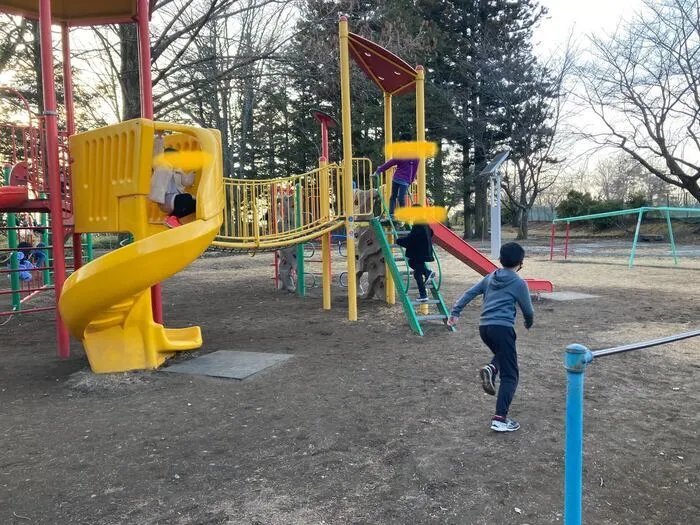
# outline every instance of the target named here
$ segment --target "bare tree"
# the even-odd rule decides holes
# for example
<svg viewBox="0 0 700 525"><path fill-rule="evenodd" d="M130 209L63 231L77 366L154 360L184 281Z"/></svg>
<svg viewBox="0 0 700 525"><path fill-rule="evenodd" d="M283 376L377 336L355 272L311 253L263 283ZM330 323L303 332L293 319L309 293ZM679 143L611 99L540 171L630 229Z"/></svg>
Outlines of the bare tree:
<svg viewBox="0 0 700 525"><path fill-rule="evenodd" d="M591 58L580 76L584 87L585 101L598 116L604 128L600 132L586 131L583 135L602 146L613 146L619 148L664 182L685 189L700 201L700 0L644 0L644 10L628 23L621 24L609 38L591 38L593 49Z"/></svg>
<svg viewBox="0 0 700 525"><path fill-rule="evenodd" d="M591 178L598 190L600 198L604 200L614 200L627 201L630 195L639 192L647 193L641 186L642 179L645 172L644 168L639 163L624 152L619 153L600 160L597 164L594 172Z"/></svg>
<svg viewBox="0 0 700 525"><path fill-rule="evenodd" d="M564 129L565 120L564 109L568 95L565 83L573 65L573 49L568 44L558 64L545 64L532 70L537 74L528 82L529 86L515 91L514 96L522 99L506 109L511 122L510 132L511 162L514 168L512 176L508 173L503 180L503 189L508 199L508 205L514 216L514 223L518 228L517 239L527 239L528 231L528 215L539 196L550 188L556 181L564 166L564 154L570 144L571 135ZM523 95L518 95L518 91L525 91Z"/></svg>
<svg viewBox="0 0 700 525"><path fill-rule="evenodd" d="M223 134L225 174L230 175L235 172L242 177L250 177L254 171L255 151L253 136L255 110L263 95L263 80L276 73L271 65L279 58L278 51L286 44L293 33L289 30L292 12L286 3L256 0L243 0L237 3L236 17L212 17L198 34L189 53L185 56L191 66L187 68L177 68L175 72L163 77L164 87L170 102L160 110L161 114L180 114L202 126L218 128ZM180 95L174 98L172 93Z"/></svg>
<svg viewBox="0 0 700 525"><path fill-rule="evenodd" d="M24 42L29 28L29 20L25 18L17 19L19 18L3 14L0 18L0 34L2 37L0 45L0 73L4 73L12 63L12 59L16 57L17 48Z"/></svg>

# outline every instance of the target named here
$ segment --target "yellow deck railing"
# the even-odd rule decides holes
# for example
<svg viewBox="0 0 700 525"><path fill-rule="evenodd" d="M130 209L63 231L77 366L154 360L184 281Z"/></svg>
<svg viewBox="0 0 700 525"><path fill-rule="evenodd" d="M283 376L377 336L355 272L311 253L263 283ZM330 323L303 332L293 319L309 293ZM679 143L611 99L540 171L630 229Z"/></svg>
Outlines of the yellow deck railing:
<svg viewBox="0 0 700 525"><path fill-rule="evenodd" d="M224 178L224 195L226 205L222 229L212 245L223 248L247 250L272 249L292 245L312 239L340 227L348 212L360 217L372 214L372 194L376 190L371 161L366 158L353 159L353 172L355 196L352 210L348 210L344 202L342 187L343 167L335 163L298 175L273 179L257 180ZM328 198L328 213L323 213L322 198Z"/></svg>
<svg viewBox="0 0 700 525"><path fill-rule="evenodd" d="M326 168L319 168L300 175L267 180L224 179L224 192L226 208L222 229L212 245L225 248L254 250L278 248L303 242L335 229L341 225L346 213L341 190L342 169L335 165L331 165ZM326 214L322 213L321 198L325 195L329 200L329 210Z"/></svg>

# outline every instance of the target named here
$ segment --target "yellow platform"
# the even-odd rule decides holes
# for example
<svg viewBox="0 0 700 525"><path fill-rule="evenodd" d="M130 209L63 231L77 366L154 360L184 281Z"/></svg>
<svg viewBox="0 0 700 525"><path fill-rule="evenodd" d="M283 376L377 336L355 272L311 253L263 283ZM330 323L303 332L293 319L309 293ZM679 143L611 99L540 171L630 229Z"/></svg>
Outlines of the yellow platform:
<svg viewBox="0 0 700 525"><path fill-rule="evenodd" d="M154 322L151 310L150 287L182 270L203 253L220 230L224 205L221 143L218 131L137 119L70 137L72 164L75 233L128 232L135 238L133 243L98 258L74 272L65 282L59 302L60 312L72 335L82 341L93 371L98 373L157 368L175 351L199 348L202 342L200 328L168 329ZM197 197L197 211L178 228L168 229L162 225L162 215L157 206L148 200L152 165L154 136L157 131L171 132L165 141L182 149L201 149L209 153L215 161L198 173L192 192Z"/></svg>

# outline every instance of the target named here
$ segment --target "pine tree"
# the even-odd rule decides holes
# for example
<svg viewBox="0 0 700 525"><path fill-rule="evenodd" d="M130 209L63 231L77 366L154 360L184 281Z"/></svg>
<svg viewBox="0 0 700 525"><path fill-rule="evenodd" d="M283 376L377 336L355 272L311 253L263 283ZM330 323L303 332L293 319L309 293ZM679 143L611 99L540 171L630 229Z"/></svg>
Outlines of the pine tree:
<svg viewBox="0 0 700 525"><path fill-rule="evenodd" d="M505 108L508 103L501 95L503 85L517 86L522 75L533 62L531 40L533 27L546 12L535 0L419 0L418 7L425 18L430 21L435 45L429 61L433 86L449 103L455 118L445 131L462 155L461 186L465 212L465 236L484 235L487 215L487 181L479 180L474 176L482 170L490 156L508 139L508 127Z"/></svg>
<svg viewBox="0 0 700 525"><path fill-rule="evenodd" d="M309 111L314 108L324 109L340 120L341 95L340 91L338 49L338 18L343 13L349 17L351 31L379 43L413 65L424 54L422 50L423 42L417 36L423 23L411 0L391 0L381 3L350 0L309 0L304 3L297 30L298 34L288 53L292 80L291 89L298 94L292 101L293 110L298 117L296 125L305 136L313 137L314 141L300 144L299 156L305 150L305 156L316 155L318 125L311 117ZM383 96L380 89L373 84L358 67L351 66L351 91L353 142L354 157L369 157L376 163L383 160ZM393 117L394 140L403 130L415 134L415 98L409 94L393 99ZM330 146L336 155L332 160L339 160L342 155L339 130Z"/></svg>

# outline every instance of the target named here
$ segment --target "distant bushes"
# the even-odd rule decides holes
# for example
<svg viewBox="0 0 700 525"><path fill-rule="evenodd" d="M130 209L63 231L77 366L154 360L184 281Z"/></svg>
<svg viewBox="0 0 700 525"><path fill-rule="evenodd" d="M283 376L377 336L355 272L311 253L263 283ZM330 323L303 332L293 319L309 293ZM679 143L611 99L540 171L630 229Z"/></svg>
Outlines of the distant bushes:
<svg viewBox="0 0 700 525"><path fill-rule="evenodd" d="M649 204L644 194L632 194L626 202L621 199L602 200L593 198L588 192L582 193L571 189L564 200L562 200L556 207L557 216L560 218L572 217L617 211L625 209L638 208ZM634 216L616 216L586 221L582 222L596 230L602 230L625 225L625 221L629 221Z"/></svg>

